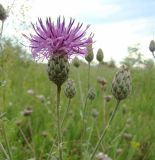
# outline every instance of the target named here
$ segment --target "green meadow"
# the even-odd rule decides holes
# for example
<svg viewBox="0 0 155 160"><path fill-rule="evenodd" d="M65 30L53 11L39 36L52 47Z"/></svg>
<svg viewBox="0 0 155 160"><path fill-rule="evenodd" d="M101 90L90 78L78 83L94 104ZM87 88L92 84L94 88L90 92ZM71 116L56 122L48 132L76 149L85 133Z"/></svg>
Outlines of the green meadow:
<svg viewBox="0 0 155 160"><path fill-rule="evenodd" d="M56 86L48 79L47 70L47 64L37 63L32 60L19 46L14 46L9 41L4 45L0 55L0 160L55 160L58 153L56 141L57 137L56 112ZM106 95L111 95L111 84L114 76L118 68L110 66L106 64L101 64L91 65L90 70L90 87L96 88L96 96L94 100L87 99L86 113L86 121L85 119L86 131L83 136L82 128L83 122L81 114L86 100L88 75L88 66L86 62L80 60L80 65L77 69L70 61L70 68L69 79L74 80L76 88L76 94L70 101L64 94L64 84L62 88L60 107L60 116L62 120L69 104L69 110L62 126L63 144L63 160L89 160L91 154L98 140L110 117L117 100L113 97L109 102L105 100ZM154 160L155 154L155 65L148 65L143 67L136 67L130 69L132 80L132 91L128 97L121 101L117 112L101 144L98 149L97 153L102 152L106 154L113 160ZM99 77L104 78L106 81L104 88L97 82Z"/></svg>

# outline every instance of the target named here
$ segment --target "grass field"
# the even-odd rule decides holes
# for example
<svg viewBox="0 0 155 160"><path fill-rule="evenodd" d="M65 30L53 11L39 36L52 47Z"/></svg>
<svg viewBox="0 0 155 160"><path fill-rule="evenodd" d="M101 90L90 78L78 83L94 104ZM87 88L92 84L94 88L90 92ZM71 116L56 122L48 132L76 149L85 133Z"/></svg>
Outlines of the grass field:
<svg viewBox="0 0 155 160"><path fill-rule="evenodd" d="M18 57L26 55L17 47L8 46L6 46L0 58L0 64L1 68L0 73L0 79L2 80L2 84L0 88L0 109L1 113L0 124L0 160L46 160L48 159L55 160L54 156L58 153L57 147L55 140L57 137L56 114L56 88L54 84L49 81L47 73L47 68L46 64L40 64ZM137 68L131 69L132 83L132 92L125 100L121 101L118 111L108 131L97 152L103 152L114 160L154 160L155 154L155 95L155 67L147 67L145 68ZM103 65L91 66L90 75L90 85L96 89L96 96L93 101L87 100L86 117L86 133L82 139L82 126L83 122L81 116L82 109L85 102L87 90L88 67L85 63L81 63L80 68L75 68L71 63L69 78L75 80L76 90L76 96L71 100L69 112L65 119L62 129L63 137L63 156L64 160L88 160L92 152L99 137L107 122L116 103L114 96L110 102L106 102L104 98L107 95L111 95L111 83L115 74L118 69ZM61 107L60 114L61 120L63 116L69 101L64 95L63 86L61 94ZM97 77L104 77L107 82L105 91L103 91L97 81ZM28 116L24 116L23 113L27 107L32 113ZM95 119L92 115L92 113L99 113ZM53 154L53 158L49 157ZM4 80L7 81L3 84Z"/></svg>

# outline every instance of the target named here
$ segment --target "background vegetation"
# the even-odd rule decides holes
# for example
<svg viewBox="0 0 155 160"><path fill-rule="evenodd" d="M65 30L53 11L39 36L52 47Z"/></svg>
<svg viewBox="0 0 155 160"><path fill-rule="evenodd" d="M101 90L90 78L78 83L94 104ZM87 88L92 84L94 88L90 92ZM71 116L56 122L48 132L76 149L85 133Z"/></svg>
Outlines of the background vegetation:
<svg viewBox="0 0 155 160"><path fill-rule="evenodd" d="M0 54L0 125L0 160L6 160L8 153L12 154L13 160L30 160L34 159L39 160L48 159L51 150L54 156L57 152L54 146L56 135L55 112L56 96L55 87L48 79L46 68L46 64L39 64L34 62L19 46L13 46L9 40L4 44L3 50ZM118 112L103 142L98 151L105 153L114 160L154 160L155 154L154 149L155 151L155 119L155 102L154 98L155 84L155 69L154 62L150 60L141 61L140 57L136 62L131 63L132 59L126 59L123 62L130 64L132 79L132 92L129 97L121 102ZM88 67L86 63L81 60L79 68L75 68L71 62L70 69L70 78L74 80L76 85L76 95L71 101L69 113L63 126L64 148L64 159L69 160L76 160L83 159L87 160L91 153L101 132L105 125L105 120L107 121L115 104L115 100L113 97L110 102L106 102L104 97L111 94L111 83L117 69L114 65L114 61L107 63L93 65L91 66L90 77L91 87L95 87L96 91L96 98L92 101L88 101L87 112L86 110L87 117L86 128L87 132L85 138L90 140L85 143L80 141L82 120L81 117L81 112L83 104L82 99L85 100L87 88L87 77ZM68 100L62 91L61 98L61 115L62 117L68 104ZM107 84L102 89L97 80L99 76L107 80ZM28 109L31 113L26 116L25 114ZM138 56L137 51L132 51ZM142 66L136 64L140 62Z"/></svg>

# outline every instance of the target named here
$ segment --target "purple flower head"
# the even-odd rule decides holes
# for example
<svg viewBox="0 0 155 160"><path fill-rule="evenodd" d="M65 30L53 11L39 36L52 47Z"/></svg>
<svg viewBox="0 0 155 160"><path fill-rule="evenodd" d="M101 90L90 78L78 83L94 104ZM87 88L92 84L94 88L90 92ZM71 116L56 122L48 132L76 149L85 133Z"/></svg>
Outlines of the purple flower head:
<svg viewBox="0 0 155 160"><path fill-rule="evenodd" d="M62 21L60 17L57 18L57 23L55 24L50 20L52 19L47 17L45 25L43 22L40 17L39 19L38 17L38 23L35 24L37 25L32 24L35 34L30 34L29 38L27 35L23 35L28 39L30 43L30 47L32 50L32 54L34 59L45 59L43 58L49 59L51 55L63 54L68 56L68 57L74 54L79 55L85 55L87 52L87 46L88 46L93 43L92 40L93 36L91 33L87 38L86 36L86 32L89 27L89 25L84 29L82 31L82 28L83 24L78 23L75 27L74 24L75 20L71 18L68 25L65 24L65 19L64 17Z"/></svg>

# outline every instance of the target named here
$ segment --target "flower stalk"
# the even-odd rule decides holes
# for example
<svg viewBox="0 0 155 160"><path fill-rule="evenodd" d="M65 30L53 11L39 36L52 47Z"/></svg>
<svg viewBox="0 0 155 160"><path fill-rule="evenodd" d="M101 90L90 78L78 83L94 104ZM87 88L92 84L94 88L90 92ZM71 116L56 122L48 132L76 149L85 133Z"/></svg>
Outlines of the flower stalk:
<svg viewBox="0 0 155 160"><path fill-rule="evenodd" d="M11 151L9 143L7 137L4 124L3 125L3 120L1 123L2 128L2 132L1 130L6 146L7 152L8 152L9 160L13 160Z"/></svg>
<svg viewBox="0 0 155 160"><path fill-rule="evenodd" d="M97 151L97 150L104 138L111 123L116 113L120 103L120 99L119 101L118 99L115 107L109 120L105 128L102 133L100 139L99 137L99 141L98 141L92 154L90 160L93 160L94 157Z"/></svg>
<svg viewBox="0 0 155 160"><path fill-rule="evenodd" d="M63 156L62 145L62 137L61 133L60 118L60 97L61 89L61 85L57 85L57 105L56 109L57 113L57 128L58 140L58 144L59 158L61 160L63 160Z"/></svg>

